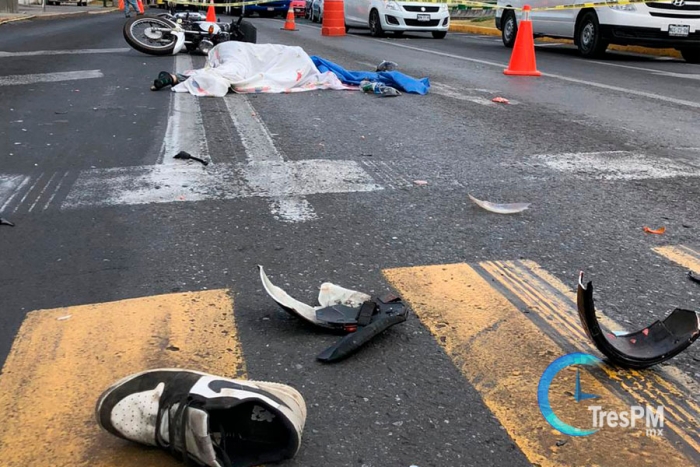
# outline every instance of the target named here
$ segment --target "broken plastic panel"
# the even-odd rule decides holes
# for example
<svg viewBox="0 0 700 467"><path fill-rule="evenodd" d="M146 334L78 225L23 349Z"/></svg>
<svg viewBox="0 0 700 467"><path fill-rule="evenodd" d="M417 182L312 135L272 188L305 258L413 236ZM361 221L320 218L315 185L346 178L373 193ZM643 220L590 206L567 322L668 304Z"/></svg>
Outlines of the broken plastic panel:
<svg viewBox="0 0 700 467"><path fill-rule="evenodd" d="M622 367L641 369L669 360L690 346L700 335L700 315L694 311L677 308L662 321L658 321L639 331L621 334L617 334L604 330L599 324L594 306L592 281L583 286L583 273L580 272L577 296L578 312L584 329L599 351L605 355L611 362Z"/></svg>
<svg viewBox="0 0 700 467"><path fill-rule="evenodd" d="M494 213L503 214L510 214L519 213L529 208L530 203L514 203L506 204L494 203L487 201L483 201L476 198L469 194L468 193L469 198L476 204L482 208L486 210Z"/></svg>
<svg viewBox="0 0 700 467"><path fill-rule="evenodd" d="M373 299L372 297L364 293L344 288L331 283L322 284L318 299L321 306L312 307L293 298L280 288L271 283L262 266L259 266L262 283L266 291L282 309L311 323L328 329L350 333L317 356L318 360L325 362L334 362L349 356L374 337L390 327L407 319L407 309L399 297L389 295Z"/></svg>

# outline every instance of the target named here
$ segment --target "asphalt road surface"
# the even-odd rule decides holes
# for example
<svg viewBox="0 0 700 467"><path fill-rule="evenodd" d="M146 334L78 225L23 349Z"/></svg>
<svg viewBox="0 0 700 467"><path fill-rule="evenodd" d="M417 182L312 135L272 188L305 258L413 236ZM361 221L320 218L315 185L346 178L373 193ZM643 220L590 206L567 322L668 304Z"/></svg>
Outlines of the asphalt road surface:
<svg viewBox="0 0 700 467"><path fill-rule="evenodd" d="M667 423L662 436L651 436L642 429L606 427L590 437L568 437L549 426L538 409L536 390L543 369L557 357L576 350L601 356L582 334L572 299L580 270L595 284L596 305L623 330L639 330L677 307L699 310L700 286L686 279L686 271L700 266L700 134L698 130L700 65L615 52L598 61L580 59L570 45L542 44L536 48L540 79L503 76L510 54L495 37L450 34L444 41L421 35L376 39L356 30L346 37L322 38L319 25L298 21L298 32L281 31L282 21L253 18L260 42L296 45L350 69L370 70L382 60L394 60L406 75L430 78L430 94L386 99L351 91L318 91L281 95L257 94L198 99L148 88L159 71L200 67L205 57L150 57L129 49L122 36L123 17L117 14L1 25L0 29L0 215L17 225L0 227L0 411L7 423L0 427L2 465L171 465L167 455L145 451L151 464L139 459L142 452L99 432L90 417L96 395L110 382L130 373L167 364L214 372L219 362L232 362L220 374L287 383L301 390L310 409L301 451L287 466L459 466L700 464L698 391L700 347L694 345L668 363L643 372L613 369L585 372L583 384L609 407L664 405ZM256 265L264 265L272 281L298 299L314 305L319 285L326 280L375 295L394 290L409 300L412 315L341 364L322 365L314 357L338 338L309 327L279 310L262 289ZM173 299L231 308L233 317L205 338L183 337L213 327L206 314L191 313L189 331L175 330ZM573 379L568 375L556 393L568 423L591 427L590 412L572 402ZM531 202L530 210L511 216L488 213L471 203L467 194L493 202ZM211 166L171 159L182 149L211 160ZM642 227L667 228L664 235L644 234ZM491 102L497 95L511 100L509 105ZM142 323L153 317L157 331ZM215 303L216 290L227 298Z"/></svg>

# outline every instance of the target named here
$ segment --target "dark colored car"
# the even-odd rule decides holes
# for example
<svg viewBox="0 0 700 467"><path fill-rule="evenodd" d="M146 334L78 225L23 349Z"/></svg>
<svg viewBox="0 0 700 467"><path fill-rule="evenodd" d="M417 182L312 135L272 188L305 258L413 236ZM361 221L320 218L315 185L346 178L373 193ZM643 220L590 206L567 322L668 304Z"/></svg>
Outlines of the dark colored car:
<svg viewBox="0 0 700 467"><path fill-rule="evenodd" d="M245 6L245 16L250 16L256 12L260 17L268 17L270 18L276 16L285 17L290 6L291 0L282 0L259 4ZM234 9L233 14L240 14L240 9Z"/></svg>

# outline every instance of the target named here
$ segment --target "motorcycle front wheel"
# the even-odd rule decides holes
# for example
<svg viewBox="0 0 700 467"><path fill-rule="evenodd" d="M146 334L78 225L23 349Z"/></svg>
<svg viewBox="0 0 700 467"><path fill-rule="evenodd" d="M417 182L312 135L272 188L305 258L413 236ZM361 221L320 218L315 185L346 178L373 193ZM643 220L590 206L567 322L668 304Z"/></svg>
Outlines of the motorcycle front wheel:
<svg viewBox="0 0 700 467"><path fill-rule="evenodd" d="M161 31L161 29L174 30L177 26L172 21L162 18L147 16L139 16L128 20L125 24L123 30L123 34L126 41L129 45L140 52L152 55L171 55L176 45L177 39L175 35L168 31Z"/></svg>

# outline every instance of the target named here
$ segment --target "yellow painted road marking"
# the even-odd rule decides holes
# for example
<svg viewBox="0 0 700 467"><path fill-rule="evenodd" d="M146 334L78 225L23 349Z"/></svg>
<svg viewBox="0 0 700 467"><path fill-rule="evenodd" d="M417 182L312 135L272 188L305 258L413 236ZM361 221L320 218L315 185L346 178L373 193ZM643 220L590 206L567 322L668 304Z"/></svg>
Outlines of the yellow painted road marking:
<svg viewBox="0 0 700 467"><path fill-rule="evenodd" d="M605 428L590 436L569 438L552 429L540 414L537 402L537 386L543 371L554 359L566 353L561 345L505 297L502 291L491 285L476 268L465 264L386 269L384 275L409 303L422 322L433 334L467 379L480 393L485 403L532 463L542 466L603 465L642 465L687 466L693 463L676 449L670 439L663 437L647 437L642 429ZM563 371L555 379L550 390L552 405L559 418L572 425L584 428L591 427L591 413L584 407L571 402L576 371ZM607 385L607 375L597 371L595 378L582 371L581 378L586 391L602 396L599 403L607 410L629 411L629 402ZM531 297L542 297L542 290L520 284L519 294L524 295L526 289ZM551 316L550 328L563 326ZM559 448L555 443L565 437L568 442ZM533 306L529 313L540 313ZM482 263L485 269L494 264Z"/></svg>
<svg viewBox="0 0 700 467"><path fill-rule="evenodd" d="M678 264L687 269L692 270L695 274L700 274L700 252L696 251L689 247L680 245L682 246L667 246L657 247L652 249L657 253Z"/></svg>
<svg viewBox="0 0 700 467"><path fill-rule="evenodd" d="M124 376L148 369L167 367L185 368L233 377L242 377L246 372L233 318L233 303L226 290L183 293L32 312L28 314L17 336L0 377L0 464L4 467L69 467L90 466L121 467L125 466L156 467L181 465L160 449L146 449L103 432L94 421L95 402L102 391Z"/></svg>
<svg viewBox="0 0 700 467"><path fill-rule="evenodd" d="M481 267L502 286L517 297L527 307L533 311L533 318L542 320L550 329L549 335L553 337L568 351L580 351L599 355L595 347L583 331L575 304L576 296L566 286L535 263L530 261L496 261L480 263ZM626 370L605 366L604 368L610 381L615 381L624 392L632 396L639 405L665 406L665 427L686 444L689 452L700 457L700 407L689 390L683 391L678 388L681 382L669 372L659 367L645 370ZM601 323L610 330L622 330L623 327L598 312Z"/></svg>

